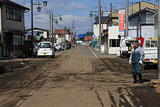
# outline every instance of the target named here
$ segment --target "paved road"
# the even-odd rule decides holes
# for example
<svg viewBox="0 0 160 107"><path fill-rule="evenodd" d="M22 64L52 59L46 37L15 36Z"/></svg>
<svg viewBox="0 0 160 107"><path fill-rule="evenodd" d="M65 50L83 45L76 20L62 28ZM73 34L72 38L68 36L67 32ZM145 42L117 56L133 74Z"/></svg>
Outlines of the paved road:
<svg viewBox="0 0 160 107"><path fill-rule="evenodd" d="M59 57L45 62L47 64L43 66L41 71L39 68L40 75L36 76L36 78L32 79L25 87L19 90L11 92L7 92L6 91L7 95L1 94L0 99L1 102L9 97L14 96L10 100L6 100L6 104L5 102L0 105L8 107L14 106L21 107L135 107L146 107L145 102L141 102L140 97L136 96L132 88L142 86L141 84L132 84L132 77L130 73L130 66L127 59L120 59L116 56L104 55L98 55L92 49L87 46L79 46L68 51ZM149 83L147 82L142 85L146 85ZM147 76L151 73L147 73L145 75ZM153 72L152 75L157 76ZM16 93L14 95L10 95L14 93L12 92Z"/></svg>

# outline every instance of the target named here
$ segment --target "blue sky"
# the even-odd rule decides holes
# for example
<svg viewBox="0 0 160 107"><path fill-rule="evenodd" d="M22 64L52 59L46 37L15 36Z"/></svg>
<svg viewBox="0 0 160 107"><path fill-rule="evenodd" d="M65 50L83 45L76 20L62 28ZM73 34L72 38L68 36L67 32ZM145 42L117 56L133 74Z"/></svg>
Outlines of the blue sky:
<svg viewBox="0 0 160 107"><path fill-rule="evenodd" d="M72 23L72 21L75 21L75 25L77 33L84 33L91 30L90 26L91 24L89 14L90 11L97 11L98 9L98 0L48 0L48 4L47 9L48 10L53 12L55 16L61 14L63 19L59 24L62 26L64 26L71 27ZM34 6L34 27L44 28L45 29L49 29L49 17L44 8L42 8L42 12L38 13L36 10L36 6ZM109 10L110 4L111 3L113 3L114 9L116 9L121 8L125 6L125 0L101 0L102 8L104 10ZM30 8L30 0L12 0L29 8ZM25 14L25 26L26 28L30 28L30 12L29 12ZM142 0L129 0L129 2L137 2ZM38 3L38 1L42 2L44 0L34 0L35 3ZM59 28L61 27L57 26L54 22L54 28ZM151 2L155 2L157 0L150 0Z"/></svg>

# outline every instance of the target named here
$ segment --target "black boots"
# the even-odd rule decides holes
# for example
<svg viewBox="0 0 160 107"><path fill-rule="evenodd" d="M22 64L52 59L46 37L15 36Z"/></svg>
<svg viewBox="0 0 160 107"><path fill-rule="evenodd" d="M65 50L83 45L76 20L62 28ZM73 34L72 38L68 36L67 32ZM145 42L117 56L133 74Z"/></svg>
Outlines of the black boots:
<svg viewBox="0 0 160 107"><path fill-rule="evenodd" d="M133 74L133 76L134 82L132 83L137 83L138 82L137 79L137 75Z"/></svg>
<svg viewBox="0 0 160 107"><path fill-rule="evenodd" d="M142 74L140 73L138 74L139 80L140 81L138 82L143 83L143 81Z"/></svg>
<svg viewBox="0 0 160 107"><path fill-rule="evenodd" d="M136 75L134 73L133 76L134 82L132 83L139 83L137 82L142 83L143 83L143 79L141 73L140 73ZM137 80L137 75L138 75L139 80Z"/></svg>

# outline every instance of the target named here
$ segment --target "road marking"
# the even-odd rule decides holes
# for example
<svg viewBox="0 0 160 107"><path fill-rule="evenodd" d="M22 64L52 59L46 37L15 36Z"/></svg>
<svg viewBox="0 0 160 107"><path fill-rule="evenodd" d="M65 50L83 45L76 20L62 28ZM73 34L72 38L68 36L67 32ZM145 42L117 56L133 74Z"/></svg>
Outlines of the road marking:
<svg viewBox="0 0 160 107"><path fill-rule="evenodd" d="M92 54L98 58L97 54L95 52L94 53L90 47L88 47L92 53Z"/></svg>

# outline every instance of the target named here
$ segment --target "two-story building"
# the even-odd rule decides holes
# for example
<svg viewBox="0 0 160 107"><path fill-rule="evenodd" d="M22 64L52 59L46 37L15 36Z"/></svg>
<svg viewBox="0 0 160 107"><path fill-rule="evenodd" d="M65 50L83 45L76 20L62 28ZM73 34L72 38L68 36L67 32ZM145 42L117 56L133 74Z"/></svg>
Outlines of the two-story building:
<svg viewBox="0 0 160 107"><path fill-rule="evenodd" d="M70 31L69 29L56 29L55 28L54 35L56 39L56 43L60 43L59 44L66 42L66 41L71 42L71 38L72 40L71 36Z"/></svg>
<svg viewBox="0 0 160 107"><path fill-rule="evenodd" d="M23 6L9 0L0 0L0 57L8 57L19 56L23 54L24 38L24 33L25 35L24 29L25 29L24 13L25 13L29 11L29 8L27 8Z"/></svg>
<svg viewBox="0 0 160 107"><path fill-rule="evenodd" d="M143 37L145 38L154 37L155 33L155 27L154 23L155 23L154 17L158 8L158 6L154 4L152 4L148 2L142 1L129 6L128 8L129 10L129 24L128 22L129 27L128 32L130 34L126 36L129 37ZM107 24L107 28L104 32L105 37L106 36L105 49L105 53L110 54L115 54L117 53L117 49L119 49L120 44L119 37L120 35L122 40L124 38L124 34L120 34L119 29L119 10L117 11L116 11L111 14L109 14L109 16L107 20L104 22ZM120 10L125 10L126 9L122 9ZM113 16L110 16L111 15Z"/></svg>

